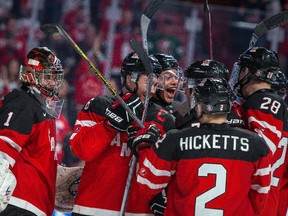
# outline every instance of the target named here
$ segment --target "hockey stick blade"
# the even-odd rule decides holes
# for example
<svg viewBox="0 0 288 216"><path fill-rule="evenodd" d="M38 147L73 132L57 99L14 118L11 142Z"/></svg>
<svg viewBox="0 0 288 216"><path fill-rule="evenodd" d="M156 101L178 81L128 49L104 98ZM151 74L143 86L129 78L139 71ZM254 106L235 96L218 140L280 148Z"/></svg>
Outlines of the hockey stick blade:
<svg viewBox="0 0 288 216"><path fill-rule="evenodd" d="M149 102L149 96L152 84L152 80L153 72L152 66L148 55L145 51L141 44L139 43L133 38L130 42L130 45L132 48L138 55L142 62L147 73L149 74L148 79L146 95L144 104L144 108L142 118L142 122L144 122L146 118L148 104Z"/></svg>
<svg viewBox="0 0 288 216"><path fill-rule="evenodd" d="M287 23L288 23L288 11L283 11L281 12L276 14L262 21L255 26L253 33L249 42L249 46L248 49L254 47L259 38L260 37L264 34L270 30L271 30Z"/></svg>
<svg viewBox="0 0 288 216"><path fill-rule="evenodd" d="M147 7L144 11L141 17L140 25L141 29L142 38L143 46L147 53L148 53L148 49L147 34L148 28L151 21L151 19L156 12L160 7L164 0L151 0Z"/></svg>
<svg viewBox="0 0 288 216"><path fill-rule="evenodd" d="M40 28L43 33L47 35L58 33L64 37L78 53L86 62L90 67L92 71L93 72L98 76L105 85L116 98L123 107L128 113L133 120L142 128L144 128L144 125L140 120L123 100L116 92L108 81L107 81L90 60L80 48L61 26L50 24L46 24L40 27Z"/></svg>

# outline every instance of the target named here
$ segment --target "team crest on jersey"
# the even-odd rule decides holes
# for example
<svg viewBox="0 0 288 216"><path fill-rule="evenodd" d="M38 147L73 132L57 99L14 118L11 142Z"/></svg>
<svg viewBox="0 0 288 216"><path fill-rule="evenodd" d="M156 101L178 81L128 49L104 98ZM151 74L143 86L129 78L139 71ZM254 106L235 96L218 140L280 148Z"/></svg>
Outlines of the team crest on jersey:
<svg viewBox="0 0 288 216"><path fill-rule="evenodd" d="M206 106L206 110L210 112L213 111L213 106L209 104L207 105Z"/></svg>

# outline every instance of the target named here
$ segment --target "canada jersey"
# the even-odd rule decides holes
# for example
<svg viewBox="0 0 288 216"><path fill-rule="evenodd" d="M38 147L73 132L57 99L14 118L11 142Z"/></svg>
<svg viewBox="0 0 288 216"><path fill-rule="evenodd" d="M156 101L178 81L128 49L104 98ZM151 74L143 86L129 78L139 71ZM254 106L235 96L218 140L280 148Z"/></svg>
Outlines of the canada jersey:
<svg viewBox="0 0 288 216"><path fill-rule="evenodd" d="M104 123L105 119L105 111L107 107L110 107L115 98L111 96L99 96L88 102L87 104L78 115L70 141L74 154L80 158L86 160L74 205L73 212L85 215L118 215L120 211L125 188L129 170L129 166L132 156L132 151L128 148L127 143L128 136L126 132L116 132L116 130L107 128ZM144 125L147 126L154 123L159 128L162 134L173 128L174 124L173 117L167 111L160 109L157 105L150 103L148 107L146 119ZM147 199L139 199L140 194L138 185L134 173L127 203L126 215L132 214L137 215L152 215L151 209L150 211Z"/></svg>
<svg viewBox="0 0 288 216"><path fill-rule="evenodd" d="M1 103L0 114L0 156L8 161L12 167L11 169L17 180L17 184L10 201L9 204L25 209L39 215L51 215L54 209L55 191L57 160L55 151L56 147L56 132L55 119L48 114L39 104L32 94L30 96L26 89L15 89L5 97Z"/></svg>
<svg viewBox="0 0 288 216"><path fill-rule="evenodd" d="M263 208L268 194L270 182L270 156L268 148L263 139L254 133L243 129L233 128L226 124L203 124L198 128L188 128L181 130L172 130L167 133L165 138L155 144L150 152L146 153L146 157L139 168L137 179L143 189L142 193L146 193L149 198L169 184L167 198L167 205L164 215L178 216L207 215L253 215L260 212Z"/></svg>
<svg viewBox="0 0 288 216"><path fill-rule="evenodd" d="M288 171L284 168L288 162L284 160L287 153L287 117L288 115L287 110L287 106L281 97L270 90L265 89L258 91L253 94L244 102L242 106L241 113L243 120L250 130L263 134L265 140L272 154L271 171L272 171L271 188L268 199L268 204L264 210L263 216L276 215L280 197L279 196L280 183L281 179L285 177L284 174Z"/></svg>

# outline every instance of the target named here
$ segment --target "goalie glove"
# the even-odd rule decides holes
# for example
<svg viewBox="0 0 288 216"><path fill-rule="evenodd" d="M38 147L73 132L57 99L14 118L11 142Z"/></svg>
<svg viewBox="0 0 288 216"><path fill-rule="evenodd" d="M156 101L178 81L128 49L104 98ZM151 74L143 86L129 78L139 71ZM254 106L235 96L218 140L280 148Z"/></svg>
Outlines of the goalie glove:
<svg viewBox="0 0 288 216"><path fill-rule="evenodd" d="M129 134L128 137L128 145L132 150L135 156L137 157L139 156L138 151L145 148L152 146L153 144L157 142L160 137L160 131L157 126L152 124L152 125L149 126L148 129L146 128L139 130L134 137L135 138L131 137L133 133Z"/></svg>
<svg viewBox="0 0 288 216"><path fill-rule="evenodd" d="M105 116L107 120L109 120L105 122L113 128L119 131L124 132L126 131L132 120L132 118L130 117L128 112L122 106L119 102L117 99L112 105L111 107L106 108L105 115ZM135 94L128 93L122 97L123 100L133 112L137 117L139 117L143 111L143 105L139 97Z"/></svg>
<svg viewBox="0 0 288 216"><path fill-rule="evenodd" d="M8 161L2 158L0 158L0 212L1 212L6 208L8 204L12 194L16 186L17 182L15 177L11 170L9 169L9 165Z"/></svg>

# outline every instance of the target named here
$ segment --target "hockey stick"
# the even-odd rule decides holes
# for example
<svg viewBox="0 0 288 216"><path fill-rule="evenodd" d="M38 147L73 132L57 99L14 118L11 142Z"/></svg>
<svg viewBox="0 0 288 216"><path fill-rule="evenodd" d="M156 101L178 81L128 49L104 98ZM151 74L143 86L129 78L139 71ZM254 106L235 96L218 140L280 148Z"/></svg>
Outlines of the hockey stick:
<svg viewBox="0 0 288 216"><path fill-rule="evenodd" d="M130 40L130 45L136 53L137 53L143 64L145 69L149 75L148 76L148 80L147 89L149 89L148 96L147 94L145 99L148 98L149 103L149 99L150 91L152 85L153 71L148 54L147 54L142 46L134 39ZM136 156L134 154L131 159L129 171L127 179L123 197L120 211L120 215L123 216L125 215L125 212L129 194L131 186L133 176L137 160ZM144 106L144 110L143 112L142 119L143 124L144 124L146 116L148 105L148 102L146 106L147 107ZM151 84L149 84L149 81L151 81ZM146 107L146 111L145 110L145 109Z"/></svg>
<svg viewBox="0 0 288 216"><path fill-rule="evenodd" d="M138 125L142 128L144 128L144 125L123 100L116 92L111 85L102 75L90 60L69 35L66 32L61 26L50 24L46 24L40 27L40 28L42 32L47 35L58 33L64 37L73 47L79 54L88 64L93 72L99 77L110 91L113 94L123 107Z"/></svg>
<svg viewBox="0 0 288 216"><path fill-rule="evenodd" d="M209 38L210 54L210 59L213 59L213 50L212 35L212 29L211 16L210 9L208 4L208 0L205 0L204 6L203 8L204 12L208 14L208 18L209 30Z"/></svg>
<svg viewBox="0 0 288 216"><path fill-rule="evenodd" d="M159 8L164 1L165 0L151 0L151 1L143 13L141 17L141 21L140 25L141 27L141 31L143 46L147 53L148 53L148 48L147 33L149 25L151 21L151 19L155 13Z"/></svg>
<svg viewBox="0 0 288 216"><path fill-rule="evenodd" d="M262 21L255 26L253 33L250 40L248 50L255 46L255 45L259 38L261 36L270 30L271 30L284 24L288 23L288 11L283 11L281 12L276 14Z"/></svg>
<svg viewBox="0 0 288 216"><path fill-rule="evenodd" d="M152 79L153 77L151 64L146 64L150 62L149 61L148 56L142 51L147 51L146 52L149 56L147 33L149 25L153 16L160 7L164 0L152 0L144 11L141 17L140 25L141 29L142 42L144 49L144 50L143 49L141 45L136 42L138 41L131 41L130 44L134 51L137 53L142 61L145 57L146 67L150 67L151 68L146 68L146 71L152 72L150 73L149 73L145 99L144 104L144 108L142 118L142 122L144 123L146 117L149 100L149 97L151 89L152 83Z"/></svg>

